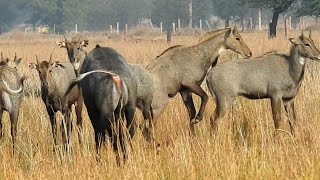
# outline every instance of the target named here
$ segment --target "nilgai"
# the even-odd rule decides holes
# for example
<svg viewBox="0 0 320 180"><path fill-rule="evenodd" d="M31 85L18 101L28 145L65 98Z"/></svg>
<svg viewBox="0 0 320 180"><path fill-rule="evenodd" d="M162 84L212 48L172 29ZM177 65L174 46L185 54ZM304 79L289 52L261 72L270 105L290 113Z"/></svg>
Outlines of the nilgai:
<svg viewBox="0 0 320 180"><path fill-rule="evenodd" d="M208 100L208 96L200 86L204 79L209 68L217 63L218 56L224 50L229 49L246 57L250 57L252 54L250 50L244 42L236 28L227 28L208 33L207 38L198 44L190 47L178 46L173 48L160 56L147 66L147 70L153 75L154 85L154 95L152 104L154 119L157 119L162 113L169 102L169 98L174 97L178 92L182 96L184 103L188 110L190 119L190 128L192 133L194 133L194 124L201 120L202 120L206 104ZM192 93L194 93L201 97L201 105L198 113L196 116L196 111L193 102Z"/></svg>
<svg viewBox="0 0 320 180"><path fill-rule="evenodd" d="M3 58L2 52L1 54L0 71L0 77L1 81L0 88L0 92L1 96L0 101L0 140L3 136L2 129L2 116L5 109L9 114L11 125L11 132L13 148L13 153L15 144L17 129L18 118L22 101L23 93L22 95L23 87L23 83L26 78L25 76L21 77L16 70L16 66L21 62L21 58L18 59L16 54L13 61L11 61L7 58ZM15 88L15 90L10 88Z"/></svg>
<svg viewBox="0 0 320 180"><path fill-rule="evenodd" d="M137 81L137 88L136 105L142 112L144 118L143 131L142 131L144 136L147 141L152 141L153 139L153 134L152 130L153 128L152 123L151 121L153 117L152 112L152 104L154 89L153 80L152 76L145 68L140 65L134 64L130 64L129 62L129 66L133 72L133 76L135 76Z"/></svg>
<svg viewBox="0 0 320 180"><path fill-rule="evenodd" d="M64 96L68 89L70 85L76 77L73 67L71 63L61 63L58 61L53 62L51 54L49 61L43 61L39 63L38 57L36 56L37 63L30 63L28 68L37 70L41 81L41 87L42 99L45 104L47 112L49 116L51 124L54 145L57 145L57 129L55 116L56 112L61 111L64 117L63 122L61 125L61 129L64 145L68 145L70 141L70 135L72 130L71 113L72 109L72 105L75 105L76 115L77 119L78 133L79 143L81 144L82 121L82 117L81 113L82 111L83 101L79 90L77 86L73 87L70 91L67 96Z"/></svg>
<svg viewBox="0 0 320 180"><path fill-rule="evenodd" d="M99 151L101 144L105 142L105 133L107 132L116 155L117 163L119 163L119 152L117 143L119 142L125 159L127 158L127 152L125 136L128 129L129 134L128 139L134 136L135 130L134 114L136 107L136 101L137 87L136 80L131 69L122 56L112 48L96 46L91 52L89 52L84 60L80 62L81 66L79 76L70 87L79 81L81 87L84 100L90 119L94 129L97 154L99 158ZM126 125L126 129L122 127ZM106 75L105 72L110 72ZM98 72L103 72L105 73L96 73Z"/></svg>
<svg viewBox="0 0 320 180"><path fill-rule="evenodd" d="M207 84L211 94L215 97L216 109L210 118L211 124L213 131L217 131L217 124L219 120L223 118L229 106L231 106L237 96L242 96L251 99L262 99L267 98L271 100L271 103L273 118L276 131L279 129L279 122L281 118L281 105L282 101L289 118L289 122L292 134L294 135L295 128L295 121L296 117L294 109L294 99L298 92L304 78L306 59L320 60L320 53L314 44L310 33L309 37L304 36L303 34L298 38L289 38L292 45L289 55L270 53L254 59L255 60L234 61L226 62L216 66L209 71L207 77Z"/></svg>

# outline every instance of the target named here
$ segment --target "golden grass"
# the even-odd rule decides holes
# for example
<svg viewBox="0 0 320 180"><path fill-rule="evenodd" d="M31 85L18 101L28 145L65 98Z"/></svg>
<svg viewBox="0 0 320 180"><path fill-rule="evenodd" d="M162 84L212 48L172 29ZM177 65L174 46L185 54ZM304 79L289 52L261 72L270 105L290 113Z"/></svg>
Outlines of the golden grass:
<svg viewBox="0 0 320 180"><path fill-rule="evenodd" d="M214 102L210 99L205 114L205 119L196 126L196 137L190 137L188 129L189 123L187 113L179 96L172 100L159 120L155 132L156 141L160 146L158 154L155 148L147 144L138 130L133 140L133 150L127 163L120 167L116 166L114 155L110 145L103 149L101 162L96 163L93 133L90 121L85 111L84 113L84 147L79 147L75 123L72 138L72 152L70 156L60 155L59 151L52 152L53 144L49 119L41 99L36 97L25 97L20 114L18 125L18 135L15 156L11 156L10 123L6 112L3 118L4 137L0 142L0 179L145 179L293 179L320 179L320 124L318 120L320 116L319 106L320 94L318 96L320 79L319 64L309 61L307 65L306 78L295 101L298 119L297 126L297 141L293 141L289 133L282 132L277 140L273 137L274 129L269 101L265 100L252 101L242 98L238 98L226 117L219 125L219 130L216 137L210 137L209 117L215 108ZM4 52L5 56L13 57L15 52L24 59L18 71L33 77L27 81L28 87L36 88L40 87L37 73L28 69L28 62L35 62L36 53L41 60L48 60L50 54L54 49L53 58L64 62L67 58L65 49L59 49L54 42L58 39L25 39L18 40L0 40L0 51ZM103 46L113 47L117 50L126 58L128 62L146 65L167 47L166 43L112 41L102 37L91 37L88 52L98 43ZM277 50L281 52L288 52L290 45L288 40L280 35L277 39L268 40L265 33L244 33L243 38L256 57L271 50ZM173 37L174 44L182 44L191 45L196 43L197 39L193 37ZM288 123L283 111L281 128L285 131L289 132ZM316 46L320 47L319 34L315 34ZM225 60L236 55L226 55L221 59ZM141 121L141 113L137 111L138 121ZM199 108L199 98L196 98L196 104ZM291 36L295 37L297 33L292 32ZM62 120L58 120L59 125Z"/></svg>

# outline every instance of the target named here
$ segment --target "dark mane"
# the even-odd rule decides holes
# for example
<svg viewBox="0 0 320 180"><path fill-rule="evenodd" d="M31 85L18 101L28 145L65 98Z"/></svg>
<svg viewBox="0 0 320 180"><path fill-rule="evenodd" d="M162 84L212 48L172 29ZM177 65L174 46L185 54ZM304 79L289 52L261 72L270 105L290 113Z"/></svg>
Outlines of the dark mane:
<svg viewBox="0 0 320 180"><path fill-rule="evenodd" d="M174 45L176 46L172 46L163 51L161 54L156 57L156 59L163 55L169 51L178 47L182 47L184 45Z"/></svg>

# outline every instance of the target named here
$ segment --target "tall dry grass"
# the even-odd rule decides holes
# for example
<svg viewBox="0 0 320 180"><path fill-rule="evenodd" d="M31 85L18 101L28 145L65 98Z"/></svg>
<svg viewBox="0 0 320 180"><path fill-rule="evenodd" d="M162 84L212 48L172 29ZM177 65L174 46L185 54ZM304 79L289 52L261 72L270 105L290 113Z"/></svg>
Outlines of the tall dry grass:
<svg viewBox="0 0 320 180"><path fill-rule="evenodd" d="M102 148L102 161L97 163L95 155L93 132L88 115L84 110L84 125L83 146L79 147L75 123L72 138L72 152L68 155L63 154L58 150L53 153L53 143L49 120L42 100L36 96L25 97L20 114L18 125L18 135L15 155L11 156L10 123L6 112L3 118L4 137L0 142L0 179L145 179L293 179L320 179L320 122L319 84L320 82L319 63L308 61L305 80L295 101L298 119L297 126L297 140L293 141L289 133L288 123L283 111L283 120L280 128L284 130L277 139L273 138L274 128L271 113L270 102L266 100L251 101L239 97L219 126L219 131L215 137L210 136L209 117L215 108L215 104L210 100L206 109L204 120L196 126L196 137L190 138L188 128L188 116L180 97L173 98L158 122L155 131L156 142L160 144L159 150L145 142L139 129L133 140L133 150L130 154L129 160L121 167L117 167L112 149L108 143L106 148ZM24 59L18 71L31 76L27 83L27 87L38 90L40 86L37 73L28 69L28 62L35 62L36 53L41 60L48 60L51 51L55 60L66 61L67 57L65 49L59 49L54 42L58 39L26 39L21 38L16 40L0 40L0 51L4 52L5 56L13 57L15 52ZM111 41L103 37L90 37L89 52L98 43L103 46L113 47L125 57L128 62L146 65L159 54L169 46L164 43ZM277 50L284 53L288 53L290 45L288 40L280 35L278 38L269 40L264 33L244 33L243 38L256 56L272 50ZM173 37L174 44L182 44L191 45L197 42L196 37ZM222 61L238 57L232 53L222 57ZM315 34L314 38L317 46L320 47L319 34ZM141 121L141 113L137 111L137 120ZM199 108L199 98L196 98L196 104ZM297 36L298 32L289 35L293 37Z"/></svg>

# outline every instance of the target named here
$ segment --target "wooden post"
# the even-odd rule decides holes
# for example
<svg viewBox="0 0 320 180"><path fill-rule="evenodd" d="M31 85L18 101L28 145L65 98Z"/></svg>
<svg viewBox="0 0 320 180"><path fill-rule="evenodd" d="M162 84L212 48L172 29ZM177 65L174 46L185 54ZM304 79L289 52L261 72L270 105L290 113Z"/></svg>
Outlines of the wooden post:
<svg viewBox="0 0 320 180"><path fill-rule="evenodd" d="M206 23L209 29L211 29L211 27L207 19L206 22Z"/></svg>
<svg viewBox="0 0 320 180"><path fill-rule="evenodd" d="M129 25L125 24L125 41L127 41L127 38L128 26Z"/></svg>
<svg viewBox="0 0 320 180"><path fill-rule="evenodd" d="M285 26L284 28L285 30L285 37L289 36L288 35L288 18L285 18L285 24L284 22Z"/></svg>
<svg viewBox="0 0 320 180"><path fill-rule="evenodd" d="M116 29L117 27L116 32L118 35L119 33L119 22L116 23Z"/></svg>
<svg viewBox="0 0 320 180"><path fill-rule="evenodd" d="M53 30L53 34L56 34L56 25L54 23Z"/></svg>
<svg viewBox="0 0 320 180"><path fill-rule="evenodd" d="M160 33L164 32L163 31L163 24L164 23L160 22Z"/></svg>
<svg viewBox="0 0 320 180"><path fill-rule="evenodd" d="M150 18L149 22L153 32L154 29L153 24Z"/></svg>
<svg viewBox="0 0 320 180"><path fill-rule="evenodd" d="M75 28L75 32L78 33L78 25L76 23Z"/></svg>
<svg viewBox="0 0 320 180"><path fill-rule="evenodd" d="M110 33L111 35L113 30L112 29L112 25L110 25Z"/></svg>
<svg viewBox="0 0 320 180"><path fill-rule="evenodd" d="M172 23L172 32L175 33L175 23Z"/></svg>
<svg viewBox="0 0 320 180"><path fill-rule="evenodd" d="M252 31L253 27L253 21L251 16L250 18L250 28Z"/></svg>
<svg viewBox="0 0 320 180"><path fill-rule="evenodd" d="M258 16L259 22L259 30L261 31L262 30L262 26L261 17L262 16L261 13L261 9L259 7L259 18Z"/></svg>
<svg viewBox="0 0 320 180"><path fill-rule="evenodd" d="M305 27L305 24L304 17L301 17L302 21L302 29L306 28Z"/></svg>
<svg viewBox="0 0 320 180"><path fill-rule="evenodd" d="M27 28L25 28L25 38L27 35Z"/></svg>
<svg viewBox="0 0 320 180"><path fill-rule="evenodd" d="M200 18L199 22L199 26L202 31L202 20Z"/></svg>
<svg viewBox="0 0 320 180"><path fill-rule="evenodd" d="M181 30L180 19L178 19L178 32L180 33Z"/></svg>
<svg viewBox="0 0 320 180"><path fill-rule="evenodd" d="M293 17L289 16L289 22L288 23L290 32L292 29L292 18Z"/></svg>

